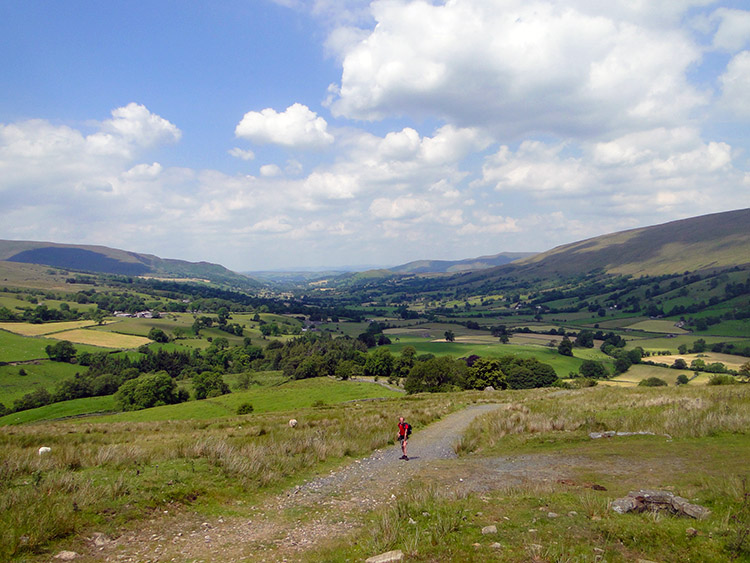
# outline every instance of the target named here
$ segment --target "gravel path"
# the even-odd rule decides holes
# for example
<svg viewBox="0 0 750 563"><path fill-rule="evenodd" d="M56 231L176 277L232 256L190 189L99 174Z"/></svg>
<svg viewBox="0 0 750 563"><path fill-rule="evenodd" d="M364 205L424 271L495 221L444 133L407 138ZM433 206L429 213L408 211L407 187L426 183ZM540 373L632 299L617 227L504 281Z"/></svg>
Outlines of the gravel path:
<svg viewBox="0 0 750 563"><path fill-rule="evenodd" d="M143 529L128 533L94 548L79 561L142 562L183 561L204 562L255 561L295 561L302 552L319 545L324 541L345 535L360 525L362 515L391 500L405 483L440 460L455 458L453 445L476 417L501 407L498 403L469 406L425 428L415 428L408 444L409 461L400 460L400 443L377 451L369 456L272 498L255 510L252 518L226 517L208 521L193 513L166 516L145 524Z"/></svg>

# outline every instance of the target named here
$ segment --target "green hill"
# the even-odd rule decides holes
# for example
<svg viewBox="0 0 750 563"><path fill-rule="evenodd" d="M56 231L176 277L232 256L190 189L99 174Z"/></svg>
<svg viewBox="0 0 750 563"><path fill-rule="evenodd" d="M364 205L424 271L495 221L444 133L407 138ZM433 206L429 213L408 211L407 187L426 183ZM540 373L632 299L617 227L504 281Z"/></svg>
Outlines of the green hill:
<svg viewBox="0 0 750 563"><path fill-rule="evenodd" d="M479 270L483 270L510 263L514 261L532 256L535 253L513 252L505 252L493 255L453 261L445 260L422 260L414 261L388 269L394 273L403 274L458 273Z"/></svg>
<svg viewBox="0 0 750 563"><path fill-rule="evenodd" d="M205 281L247 289L261 287L260 282L234 272L220 265L204 262L197 263L172 259L165 259L152 255L126 251L97 245L79 245L32 241L0 240L0 260L19 263L38 264L82 272L114 274L133 276L144 276Z"/></svg>
<svg viewBox="0 0 750 563"><path fill-rule="evenodd" d="M486 270L461 275L445 282L450 286L478 286L502 279L509 280L550 279L584 275L597 272L612 275L653 276L679 274L688 271L721 270L750 264L750 208L690 218L657 225L608 234L561 246L509 264Z"/></svg>

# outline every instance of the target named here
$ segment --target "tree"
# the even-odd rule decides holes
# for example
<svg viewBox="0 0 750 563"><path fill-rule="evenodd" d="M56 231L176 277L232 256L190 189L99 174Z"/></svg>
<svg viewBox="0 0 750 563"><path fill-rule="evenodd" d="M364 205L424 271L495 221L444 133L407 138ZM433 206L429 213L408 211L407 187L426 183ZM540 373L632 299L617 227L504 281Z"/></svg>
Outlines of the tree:
<svg viewBox="0 0 750 563"><path fill-rule="evenodd" d="M115 395L115 400L122 410L131 411L169 404L176 404L187 399L184 393L178 393L176 384L166 371L162 371L152 374L146 374L124 382Z"/></svg>
<svg viewBox="0 0 750 563"><path fill-rule="evenodd" d="M569 356L573 357L573 344L566 335L562 340L558 346L557 350L560 355Z"/></svg>
<svg viewBox="0 0 750 563"><path fill-rule="evenodd" d="M750 379L750 361L748 361L741 365L738 371L738 375L742 378L748 380L746 379Z"/></svg>
<svg viewBox="0 0 750 563"><path fill-rule="evenodd" d="M50 360L60 362L71 362L76 355L76 349L70 341L64 340L52 345L46 345L45 350Z"/></svg>
<svg viewBox="0 0 750 563"><path fill-rule="evenodd" d="M502 370L500 361L495 358L477 358L468 370L468 374L466 380L466 388L473 389L483 389L490 385L496 389L503 389L507 388L507 383L505 379L505 375Z"/></svg>
<svg viewBox="0 0 750 563"><path fill-rule="evenodd" d="M156 342L161 343L165 343L169 341L168 335L161 329L156 327L152 327L148 334L148 338Z"/></svg>
<svg viewBox="0 0 750 563"><path fill-rule="evenodd" d="M608 376L607 370L603 363L595 360L584 360L579 367L579 372L582 377L597 379L602 379Z"/></svg>
<svg viewBox="0 0 750 563"><path fill-rule="evenodd" d="M689 380L686 374L680 374L677 376L676 383L678 385L682 385L687 384Z"/></svg>
<svg viewBox="0 0 750 563"><path fill-rule="evenodd" d="M379 348L368 355L364 367L364 372L366 376L384 377L386 378L390 376L393 369L393 365L394 361L391 352L387 349L383 348Z"/></svg>
<svg viewBox="0 0 750 563"><path fill-rule="evenodd" d="M453 331L452 330L448 330L444 332L445 340L448 342L454 342L455 340L455 335Z"/></svg>
<svg viewBox="0 0 750 563"><path fill-rule="evenodd" d="M196 400L219 396L230 392L229 386L225 383L221 374L215 371L207 371L193 376L193 387Z"/></svg>
<svg viewBox="0 0 750 563"><path fill-rule="evenodd" d="M586 330L582 330L578 335L574 343L574 346L579 347L590 348L594 348L594 341L593 332Z"/></svg>
<svg viewBox="0 0 750 563"><path fill-rule="evenodd" d="M674 369L688 369L688 366L686 361L682 358L677 358L673 363L671 367Z"/></svg>
<svg viewBox="0 0 750 563"><path fill-rule="evenodd" d="M657 377L650 377L639 382L638 386L651 387L667 386L666 381Z"/></svg>

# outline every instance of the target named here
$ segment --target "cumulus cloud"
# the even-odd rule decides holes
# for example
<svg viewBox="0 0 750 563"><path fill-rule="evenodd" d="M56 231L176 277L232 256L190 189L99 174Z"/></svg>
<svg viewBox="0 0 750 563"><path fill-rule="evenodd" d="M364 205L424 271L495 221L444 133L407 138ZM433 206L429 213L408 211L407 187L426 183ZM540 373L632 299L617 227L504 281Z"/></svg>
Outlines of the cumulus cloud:
<svg viewBox="0 0 750 563"><path fill-rule="evenodd" d="M708 99L687 82L684 71L701 58L701 49L669 18L663 17L663 26L657 28L633 8L625 20L616 20L611 12L627 12L624 3L604 4L583 1L561 4L548 2L455 0L440 4L391 0L372 3L372 9L377 25L364 40L342 45L342 79L330 106L336 116L372 120L397 115L424 115L441 117L457 125L487 127L500 136L545 132L567 137L583 137L613 131L676 123Z"/></svg>
<svg viewBox="0 0 750 563"><path fill-rule="evenodd" d="M258 144L276 144L291 148L310 149L320 149L333 143L334 137L327 130L327 122L303 104L296 103L280 113L268 107L260 112L252 111L246 113L235 129L235 135Z"/></svg>
<svg viewBox="0 0 750 563"><path fill-rule="evenodd" d="M724 109L738 117L744 119L750 118L750 98L747 96L750 91L750 51L743 51L734 56L719 80L722 90L720 106Z"/></svg>
<svg viewBox="0 0 750 563"><path fill-rule="evenodd" d="M251 150L245 150L235 147L228 151L228 154L237 158L248 161L255 159L255 153Z"/></svg>
<svg viewBox="0 0 750 563"><path fill-rule="evenodd" d="M731 146L722 142L703 141L697 129L684 127L672 129L662 128L622 136L610 141L585 144L570 152L565 145L526 141L516 151L504 146L485 160L481 182L505 193L522 193L549 202L574 197L582 208L604 207L608 213L652 214L659 212L673 212L681 206L688 206L700 200L713 200L713 206L721 201L720 192L732 193L742 182L745 174L733 166ZM704 195L696 201L696 194L702 190Z"/></svg>
<svg viewBox="0 0 750 563"><path fill-rule="evenodd" d="M750 11L724 8L719 8L711 16L712 21L718 21L718 27L713 39L713 47L732 52L738 51L750 45Z"/></svg>

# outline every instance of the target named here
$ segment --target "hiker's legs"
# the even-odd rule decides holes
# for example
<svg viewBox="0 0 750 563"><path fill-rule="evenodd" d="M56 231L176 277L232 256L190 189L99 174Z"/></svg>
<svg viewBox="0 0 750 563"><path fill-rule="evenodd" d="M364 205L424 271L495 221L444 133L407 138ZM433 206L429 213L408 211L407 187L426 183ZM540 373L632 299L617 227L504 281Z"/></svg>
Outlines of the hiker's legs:
<svg viewBox="0 0 750 563"><path fill-rule="evenodd" d="M403 455L406 456L407 454L407 439L404 437L401 444L402 450Z"/></svg>

